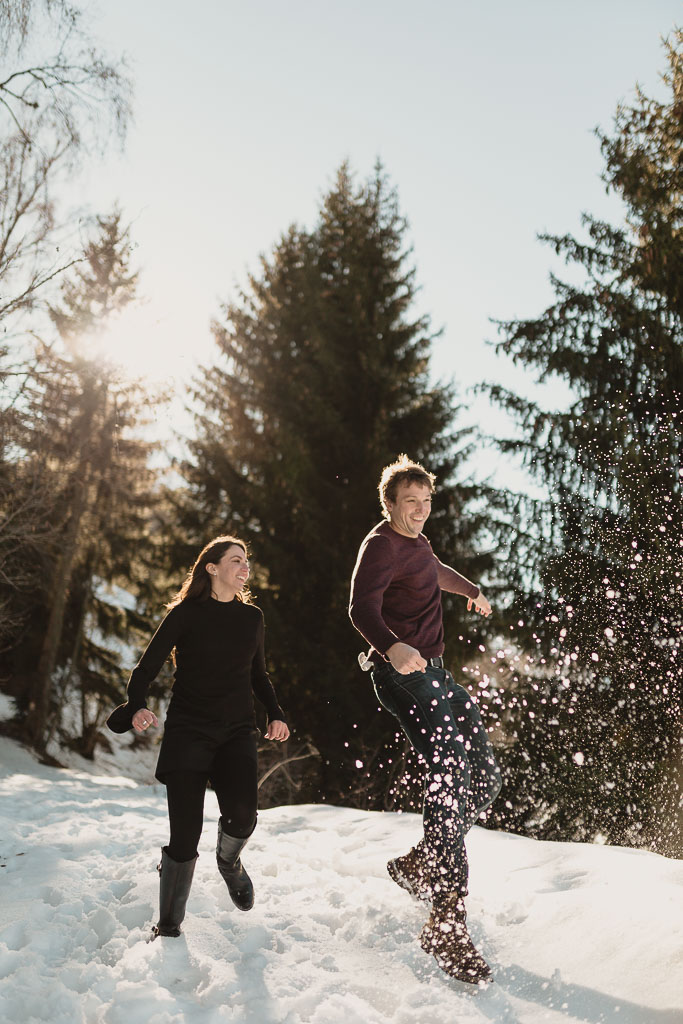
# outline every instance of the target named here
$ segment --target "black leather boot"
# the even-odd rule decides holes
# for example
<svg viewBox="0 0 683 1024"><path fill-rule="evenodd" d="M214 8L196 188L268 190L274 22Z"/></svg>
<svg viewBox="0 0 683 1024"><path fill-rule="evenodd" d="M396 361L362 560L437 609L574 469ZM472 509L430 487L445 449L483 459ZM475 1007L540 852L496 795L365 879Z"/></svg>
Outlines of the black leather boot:
<svg viewBox="0 0 683 1024"><path fill-rule="evenodd" d="M253 907L254 901L254 891L252 882L242 864L239 856L249 837L244 838L233 837L224 832L222 828L222 819L219 819L217 848L216 852L218 869L226 883L231 899L238 909L247 911Z"/></svg>
<svg viewBox="0 0 683 1024"><path fill-rule="evenodd" d="M180 925L184 919L186 906L192 883L197 857L185 862L177 862L168 855L167 847L163 847L161 863L157 866L160 876L160 914L158 924L153 928L154 936L178 937L181 933Z"/></svg>

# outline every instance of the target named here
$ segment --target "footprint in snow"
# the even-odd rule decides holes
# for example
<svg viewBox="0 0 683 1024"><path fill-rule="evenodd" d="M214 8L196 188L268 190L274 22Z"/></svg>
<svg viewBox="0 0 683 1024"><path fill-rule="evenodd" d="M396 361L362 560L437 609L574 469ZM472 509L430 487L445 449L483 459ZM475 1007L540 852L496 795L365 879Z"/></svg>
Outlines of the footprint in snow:
<svg viewBox="0 0 683 1024"><path fill-rule="evenodd" d="M528 912L521 903L516 902L508 904L496 913L495 919L497 924L501 926L519 924L525 921L528 916Z"/></svg>
<svg viewBox="0 0 683 1024"><path fill-rule="evenodd" d="M44 885L37 890L36 896L45 903L52 907L56 907L60 906L63 900L63 895L61 891L49 885Z"/></svg>

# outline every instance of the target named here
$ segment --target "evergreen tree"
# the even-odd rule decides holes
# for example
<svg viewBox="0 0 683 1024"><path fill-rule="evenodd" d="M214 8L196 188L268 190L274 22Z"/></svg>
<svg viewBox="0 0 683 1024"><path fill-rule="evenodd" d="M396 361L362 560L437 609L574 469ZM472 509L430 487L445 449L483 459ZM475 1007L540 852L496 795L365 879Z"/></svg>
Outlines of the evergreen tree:
<svg viewBox="0 0 683 1024"><path fill-rule="evenodd" d="M604 838L613 843L642 844L681 856L681 672L683 513L682 490L683 350L682 315L683 247L683 36L679 32L667 46L666 100L653 100L638 91L633 105L618 108L612 135L600 134L607 186L625 203L626 221L619 227L585 216L588 239L582 243L570 236L546 238L558 254L587 273L579 286L553 280L558 300L537 319L503 324L500 349L544 380L556 376L569 383L573 396L568 409L552 411L499 387L492 394L519 421L523 437L502 443L505 450L523 452L525 464L550 495L545 503L511 498L509 522L525 523L524 531L500 528L508 543L510 567L517 566L519 609L529 643L539 652L525 671L514 665L502 717L509 736L507 797L515 810L497 814L516 826L550 838Z"/></svg>
<svg viewBox="0 0 683 1024"><path fill-rule="evenodd" d="M368 677L357 669L357 655L363 642L350 625L347 612L350 579L360 540L380 518L377 485L382 467L404 450L435 472L441 486L428 532L441 556L478 579L487 560L472 555L482 521L469 507L476 495L474 486L452 482L468 451L464 433L452 433L454 410L452 387L432 385L429 380L430 329L427 317L410 317L416 289L397 198L380 169L359 187L343 165L311 231L294 226L284 235L236 303L228 304L213 328L221 361L205 369L195 395L201 409L186 465L188 546L179 553L179 564L186 564L211 532L234 531L252 543L256 564L255 588L266 616L268 650L283 703L298 733L310 737L322 755L322 795L340 800L367 787L367 760L381 752L387 731ZM462 606L448 605L449 633L456 643Z"/></svg>
<svg viewBox="0 0 683 1024"><path fill-rule="evenodd" d="M31 603L30 594L41 581L33 575L42 547L52 542L51 496L40 465L16 457L30 445L25 398L33 362L30 338L43 331L45 302L55 298L57 281L81 256L73 239L74 216L59 214L58 186L75 173L84 155L109 144L114 134L123 139L130 114L130 83L122 61L110 61L89 36L87 16L67 0L2 0L0 10L0 270L0 652L18 638Z"/></svg>
<svg viewBox="0 0 683 1024"><path fill-rule="evenodd" d="M4 398L13 390L13 398L7 398L0 413L0 655L12 646L25 623L37 578L33 570L41 547L53 537L49 500L50 495L40 471L21 456L26 450L29 433L26 411L21 404L22 388L13 388L15 374L6 361L6 350L0 349L0 392Z"/></svg>
<svg viewBox="0 0 683 1024"><path fill-rule="evenodd" d="M150 512L157 500L154 489L156 474L148 465L153 446L142 438L150 397L139 384L125 380L115 366L93 352L94 340L114 314L134 298L137 277L129 269L130 241L117 213L97 220L97 236L86 248L84 261L64 284L60 303L49 310L61 345L41 348L26 399L27 444L25 463L42 479L44 492L50 494L51 537L37 552L38 593L31 593L29 623L13 654L14 687L21 687L19 703L24 712L23 734L40 750L59 721L62 699L75 688L80 698L82 728L79 749L91 756L104 709L115 703L121 692L119 653L111 642L128 637L137 615L111 596L110 588L116 585L134 593L137 579L144 586L144 557Z"/></svg>

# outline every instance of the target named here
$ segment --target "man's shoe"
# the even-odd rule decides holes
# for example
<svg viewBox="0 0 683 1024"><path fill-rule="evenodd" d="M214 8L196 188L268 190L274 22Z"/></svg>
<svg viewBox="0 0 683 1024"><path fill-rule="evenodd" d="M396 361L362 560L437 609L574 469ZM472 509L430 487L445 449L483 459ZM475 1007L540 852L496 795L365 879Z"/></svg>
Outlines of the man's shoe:
<svg viewBox="0 0 683 1024"><path fill-rule="evenodd" d="M427 863L422 842L405 854L387 862L387 870L392 880L416 899L430 902L434 896L431 878L431 873Z"/></svg>
<svg viewBox="0 0 683 1024"><path fill-rule="evenodd" d="M463 899L456 894L435 899L431 915L420 934L420 942L424 951L433 955L441 969L452 977L463 982L474 984L485 983L493 980L492 971L473 943L466 926L466 912Z"/></svg>

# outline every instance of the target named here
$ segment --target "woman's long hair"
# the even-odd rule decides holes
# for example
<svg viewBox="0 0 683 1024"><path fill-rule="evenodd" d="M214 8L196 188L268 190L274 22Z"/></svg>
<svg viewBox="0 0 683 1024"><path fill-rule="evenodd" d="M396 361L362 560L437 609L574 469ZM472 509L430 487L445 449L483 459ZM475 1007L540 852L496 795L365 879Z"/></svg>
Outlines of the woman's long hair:
<svg viewBox="0 0 683 1024"><path fill-rule="evenodd" d="M200 553L180 589L166 606L168 610L185 601L205 601L211 597L211 578L205 567L210 563L217 563L230 546L239 546L247 556L247 547L244 541L234 536L222 535L209 542ZM236 599L246 604L252 604L251 594L246 588L235 594Z"/></svg>

